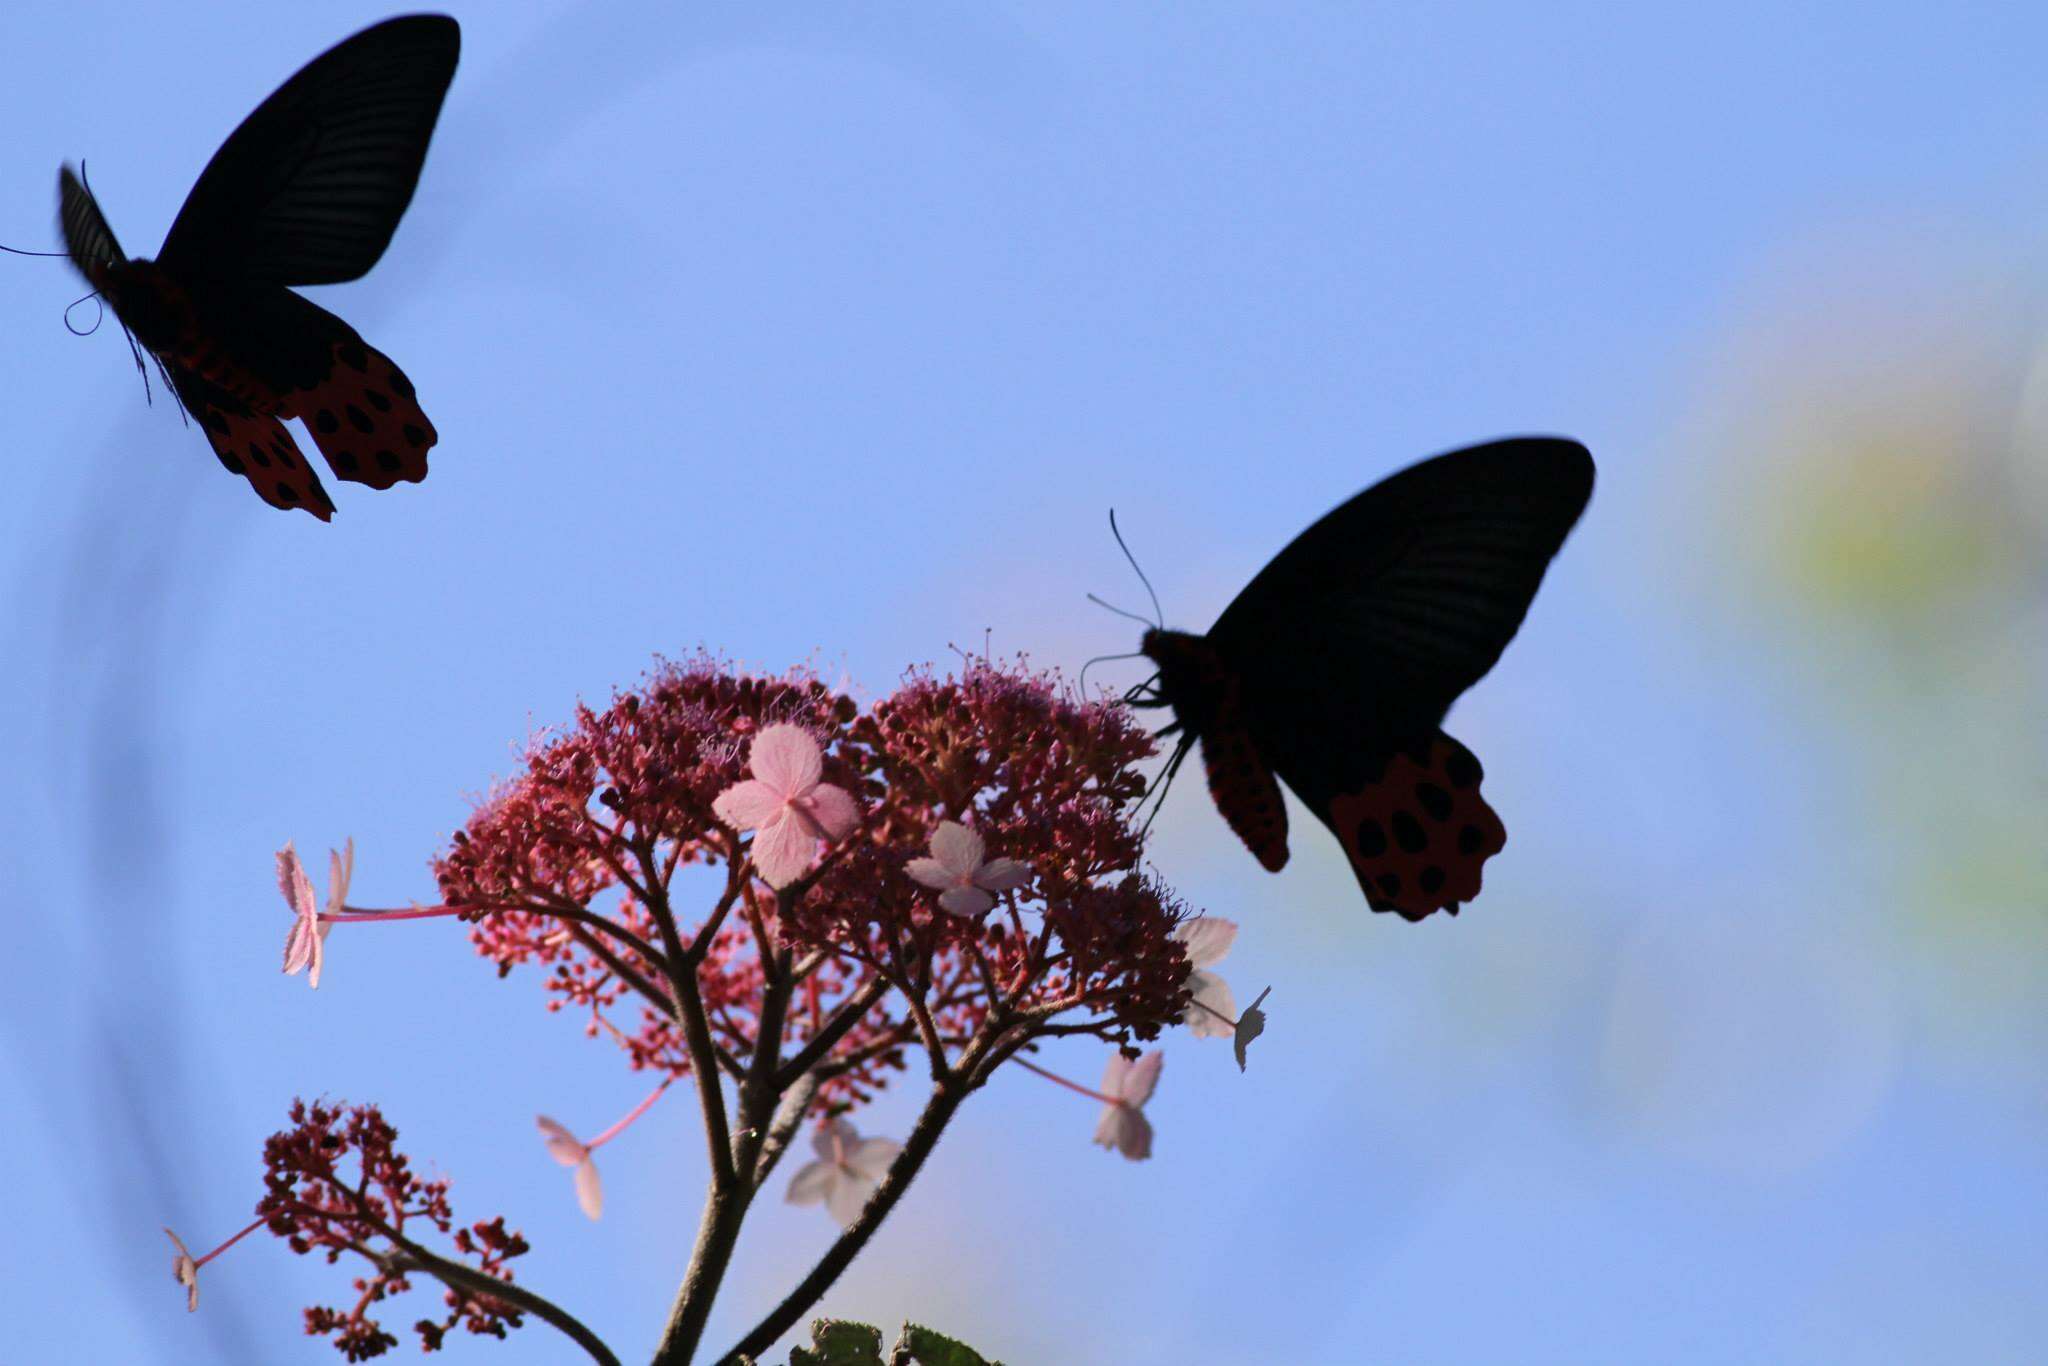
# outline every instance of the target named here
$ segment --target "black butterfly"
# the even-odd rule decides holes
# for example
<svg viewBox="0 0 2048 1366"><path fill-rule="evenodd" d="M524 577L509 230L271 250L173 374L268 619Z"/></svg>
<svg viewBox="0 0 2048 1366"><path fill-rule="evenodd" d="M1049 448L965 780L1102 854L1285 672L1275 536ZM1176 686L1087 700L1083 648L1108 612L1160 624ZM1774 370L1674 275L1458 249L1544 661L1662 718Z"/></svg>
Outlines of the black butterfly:
<svg viewBox="0 0 2048 1366"><path fill-rule="evenodd" d="M1172 707L1180 740L1167 769L1168 780L1199 740L1212 794L1223 816L1265 867L1276 872L1288 858L1285 811L1275 774L1338 836L1372 908L1417 920L1477 895L1483 861L1505 846L1505 828L1478 792L1482 771L1476 757L1438 727L1452 702L1491 668L1519 627L1545 571L1591 496L1595 468L1585 447L1563 438L1517 438L1463 449L1425 460L1365 490L1318 521L1278 554L1231 603L1206 635L1151 628L1140 645L1159 672L1128 696L1133 705Z"/></svg>
<svg viewBox="0 0 2048 1366"><path fill-rule="evenodd" d="M358 33L313 60L266 99L227 139L198 178L155 260L125 258L89 189L65 166L60 172L60 220L70 257L136 342L154 356L167 381L230 472L244 475L267 503L329 519L334 506L280 419L301 417L336 476L380 488L425 478L427 449L438 439L403 373L344 322L286 287L356 280L379 260L410 202L459 52L459 27L451 17L422 15L392 19Z"/></svg>

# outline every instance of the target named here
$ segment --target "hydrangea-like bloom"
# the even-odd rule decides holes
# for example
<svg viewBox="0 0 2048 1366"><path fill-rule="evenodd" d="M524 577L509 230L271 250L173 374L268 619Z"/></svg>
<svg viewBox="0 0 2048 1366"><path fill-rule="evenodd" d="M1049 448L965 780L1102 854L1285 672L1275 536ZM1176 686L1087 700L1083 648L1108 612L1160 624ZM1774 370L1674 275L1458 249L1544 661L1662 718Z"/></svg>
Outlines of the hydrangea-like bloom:
<svg viewBox="0 0 2048 1366"><path fill-rule="evenodd" d="M173 1271L175 1281L187 1290L187 1312L195 1312L198 1306L199 1296L197 1276L198 1264L176 1233L165 1226L164 1231L176 1248Z"/></svg>
<svg viewBox="0 0 2048 1366"><path fill-rule="evenodd" d="M324 943L333 921L322 917L312 885L291 841L276 855L279 888L295 917L286 942L282 971L287 975L308 970L310 988L318 989L324 960ZM347 841L345 852L330 851L330 888L327 909L328 917L343 911L353 868L354 855L352 838Z"/></svg>
<svg viewBox="0 0 2048 1366"><path fill-rule="evenodd" d="M1227 982L1207 969L1227 955L1239 929L1234 921L1207 916L1182 922L1173 933L1183 945L1192 970L1188 982L1191 998L1181 1020L1196 1038L1232 1037L1238 1017L1234 997Z"/></svg>
<svg viewBox="0 0 2048 1366"><path fill-rule="evenodd" d="M813 1148L817 1158L797 1171L787 1189L786 1202L793 1205L823 1204L839 1224L851 1227L879 1185L903 1145L884 1138L861 1139L855 1127L842 1116L820 1126L814 1135Z"/></svg>
<svg viewBox="0 0 2048 1366"><path fill-rule="evenodd" d="M951 914L971 918L982 916L996 904L996 893L1011 891L1029 880L1030 868L1016 859L1000 858L984 861L985 845L980 834L954 821L942 821L931 838L931 857L912 859L906 868L910 876L921 884L940 891L939 905Z"/></svg>
<svg viewBox="0 0 2048 1366"><path fill-rule="evenodd" d="M1105 1069L1100 1091L1108 1101L1101 1112L1093 1141L1100 1146L1118 1149L1129 1161L1147 1160L1151 1155L1153 1128L1141 1109L1154 1093L1163 1064L1163 1054L1155 1050L1134 1061L1120 1052L1113 1054Z"/></svg>
<svg viewBox="0 0 2048 1366"><path fill-rule="evenodd" d="M859 808L843 789L822 781L822 753L815 738L796 725L780 724L764 728L752 742L749 766L754 776L724 791L712 804L717 817L737 830L756 832L752 853L756 868L771 887L782 888L807 872L815 859L819 840L836 840L849 833L859 819Z"/></svg>

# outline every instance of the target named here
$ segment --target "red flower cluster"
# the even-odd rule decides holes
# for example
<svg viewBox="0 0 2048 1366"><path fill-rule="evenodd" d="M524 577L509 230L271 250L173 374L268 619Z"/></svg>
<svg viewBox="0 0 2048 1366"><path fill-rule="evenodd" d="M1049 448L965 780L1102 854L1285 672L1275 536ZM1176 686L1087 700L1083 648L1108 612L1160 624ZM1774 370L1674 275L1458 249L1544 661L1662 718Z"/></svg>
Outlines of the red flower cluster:
<svg viewBox="0 0 2048 1366"><path fill-rule="evenodd" d="M270 1136L264 1150L266 1193L257 1208L271 1232L285 1239L295 1254L323 1252L331 1265L350 1253L370 1262L370 1273L353 1280L358 1299L349 1308L310 1307L304 1312L308 1335L333 1335L335 1347L352 1363L379 1356L399 1343L368 1310L410 1287L408 1272L426 1271L443 1280L448 1313L441 1321L423 1319L414 1324L424 1350L435 1350L454 1326L500 1338L523 1322L518 1307L489 1293L493 1282L510 1284L512 1274L505 1264L529 1249L518 1233L506 1230L502 1217L453 1230L455 1250L475 1265L445 1260L419 1244L420 1223L445 1236L453 1226L446 1181L421 1179L395 1147L397 1133L375 1106L294 1102L290 1115L293 1127Z"/></svg>
<svg viewBox="0 0 2048 1366"><path fill-rule="evenodd" d="M945 1058L992 1024L1013 1047L1041 1032L1088 1032L1120 1043L1152 1038L1185 1007L1188 962L1171 932L1185 912L1138 872L1140 841L1127 815L1145 786L1136 766L1155 746L1120 705L1073 700L1048 676L984 662L943 680L923 670L866 714L804 673L757 679L702 656L660 668L643 686L532 746L524 773L486 800L435 867L444 901L473 921L472 942L504 972L526 962L550 968L551 1008L585 1011L588 1031L615 1039L637 1067L686 1074L692 1057L677 1021L671 972L691 960L722 1066L736 1076L758 1040L764 981L786 970L801 978L779 1027L796 1050L816 1045L823 1096L838 1109L866 1099L918 1044ZM777 891L747 866L748 836L721 823L715 800L746 778L751 740L775 725L796 725L823 750L822 780L853 795L862 819L808 875ZM984 918L938 913L932 892L905 871L944 820L970 824L992 854L1029 865L1030 879ZM1049 1031L1040 1026L1069 1011L1088 1017ZM703 900L692 912L679 903L694 889Z"/></svg>

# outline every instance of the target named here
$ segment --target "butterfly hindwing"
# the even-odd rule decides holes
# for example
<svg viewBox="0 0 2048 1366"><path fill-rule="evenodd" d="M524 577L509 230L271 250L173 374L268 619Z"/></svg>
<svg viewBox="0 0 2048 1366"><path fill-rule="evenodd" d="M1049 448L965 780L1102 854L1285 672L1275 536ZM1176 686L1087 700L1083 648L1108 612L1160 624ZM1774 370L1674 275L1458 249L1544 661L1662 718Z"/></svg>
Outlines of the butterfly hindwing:
<svg viewBox="0 0 2048 1366"><path fill-rule="evenodd" d="M382 255L411 199L460 51L459 27L446 16L418 15L390 19L350 37L303 67L237 126L200 175L164 242L158 261L180 278L210 277L258 283L311 285L342 282L363 276Z"/></svg>
<svg viewBox="0 0 2048 1366"><path fill-rule="evenodd" d="M1484 774L1478 760L1458 741L1439 730L1425 745L1371 757L1359 767L1357 786L1331 794L1315 812L1336 835L1372 908L1419 921L1440 908L1455 914L1460 904L1478 896L1483 863L1506 845L1505 825L1478 791Z"/></svg>
<svg viewBox="0 0 2048 1366"><path fill-rule="evenodd" d="M230 472L244 476L264 502L283 510L302 509L324 522L332 519L333 503L288 431L274 414L255 411L245 400L185 368L173 366L167 370L180 402L204 432L217 457Z"/></svg>
<svg viewBox="0 0 2048 1366"><path fill-rule="evenodd" d="M1285 806L1277 781L1235 713L1226 709L1200 739L1208 787L1220 813L1266 870L1276 872L1286 865L1289 855Z"/></svg>

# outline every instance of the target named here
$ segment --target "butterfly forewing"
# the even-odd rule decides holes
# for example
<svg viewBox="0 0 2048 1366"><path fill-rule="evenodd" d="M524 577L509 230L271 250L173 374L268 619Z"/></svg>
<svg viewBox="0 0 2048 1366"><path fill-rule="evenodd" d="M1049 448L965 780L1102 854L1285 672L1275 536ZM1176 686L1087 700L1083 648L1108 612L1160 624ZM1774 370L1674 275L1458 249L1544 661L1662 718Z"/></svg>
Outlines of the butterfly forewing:
<svg viewBox="0 0 2048 1366"><path fill-rule="evenodd" d="M459 53L459 26L446 16L420 15L389 20L353 36L309 63L261 104L226 140L194 185L159 254L159 263L180 277L209 276L258 283L313 285L352 280L367 272L382 255L411 199Z"/></svg>
<svg viewBox="0 0 2048 1366"><path fill-rule="evenodd" d="M60 223L70 258L79 271L98 287L97 277L108 264L126 260L116 239L91 193L67 165L60 168Z"/></svg>

